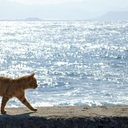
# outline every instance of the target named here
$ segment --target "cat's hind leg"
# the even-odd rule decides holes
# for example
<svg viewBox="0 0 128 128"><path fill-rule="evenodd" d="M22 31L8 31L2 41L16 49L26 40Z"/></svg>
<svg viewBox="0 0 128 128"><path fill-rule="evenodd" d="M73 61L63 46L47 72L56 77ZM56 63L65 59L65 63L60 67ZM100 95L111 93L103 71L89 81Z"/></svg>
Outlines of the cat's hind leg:
<svg viewBox="0 0 128 128"><path fill-rule="evenodd" d="M6 104L10 98L6 97L8 96L3 96L1 106L1 114L6 114L5 108Z"/></svg>

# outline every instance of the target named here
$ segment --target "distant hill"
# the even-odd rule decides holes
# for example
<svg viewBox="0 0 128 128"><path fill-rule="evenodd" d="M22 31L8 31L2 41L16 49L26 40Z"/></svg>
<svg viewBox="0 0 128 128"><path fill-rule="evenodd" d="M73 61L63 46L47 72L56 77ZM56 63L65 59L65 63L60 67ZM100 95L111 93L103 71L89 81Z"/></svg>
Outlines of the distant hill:
<svg viewBox="0 0 128 128"><path fill-rule="evenodd" d="M38 18L28 18L24 19L12 19L14 20L8 19L4 19L0 20L1 21L42 21L42 19Z"/></svg>
<svg viewBox="0 0 128 128"><path fill-rule="evenodd" d="M24 19L24 21L42 21L42 19L38 18L28 18Z"/></svg>
<svg viewBox="0 0 128 128"><path fill-rule="evenodd" d="M110 20L115 21L113 20L118 21L116 20L120 21L124 21L128 20L128 11L122 11L118 12L116 11L112 11L114 12L109 12L102 16L94 19L95 20L99 20L108 21L112 21Z"/></svg>

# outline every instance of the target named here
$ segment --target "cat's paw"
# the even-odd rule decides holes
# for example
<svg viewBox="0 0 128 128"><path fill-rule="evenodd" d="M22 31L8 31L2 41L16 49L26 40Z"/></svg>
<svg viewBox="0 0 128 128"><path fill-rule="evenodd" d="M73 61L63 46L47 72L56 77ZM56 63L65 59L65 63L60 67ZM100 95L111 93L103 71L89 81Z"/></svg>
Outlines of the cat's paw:
<svg viewBox="0 0 128 128"><path fill-rule="evenodd" d="M32 111L37 111L37 109L35 108L33 108Z"/></svg>
<svg viewBox="0 0 128 128"><path fill-rule="evenodd" d="M6 114L6 111L5 110L1 110L1 114Z"/></svg>

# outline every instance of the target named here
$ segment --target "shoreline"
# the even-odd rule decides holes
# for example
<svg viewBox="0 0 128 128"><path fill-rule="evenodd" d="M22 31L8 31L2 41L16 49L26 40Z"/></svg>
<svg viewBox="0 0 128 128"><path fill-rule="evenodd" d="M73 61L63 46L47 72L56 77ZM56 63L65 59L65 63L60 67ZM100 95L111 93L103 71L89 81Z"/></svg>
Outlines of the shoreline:
<svg viewBox="0 0 128 128"><path fill-rule="evenodd" d="M83 106L66 106L62 107L58 106L50 107L39 107L37 112L33 112L26 108L27 107L21 108L6 108L7 112L7 114L5 115L1 115L0 113L0 126L3 128L7 128L5 127L12 128L10 127L17 128L29 128L29 127L33 128L37 128L37 126L40 128L85 128L83 127L90 128L128 128L128 105L122 105L118 106L97 106L93 107Z"/></svg>

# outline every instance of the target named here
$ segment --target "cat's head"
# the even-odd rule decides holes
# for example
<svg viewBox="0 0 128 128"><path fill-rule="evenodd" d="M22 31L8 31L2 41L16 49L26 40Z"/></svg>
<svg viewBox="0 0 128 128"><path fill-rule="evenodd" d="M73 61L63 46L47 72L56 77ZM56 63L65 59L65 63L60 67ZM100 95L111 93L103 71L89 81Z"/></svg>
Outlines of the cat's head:
<svg viewBox="0 0 128 128"><path fill-rule="evenodd" d="M29 78L29 84L30 88L34 89L37 88L38 84L37 86L37 81L35 77L34 78L35 73L31 73L33 74L29 75L28 80Z"/></svg>

